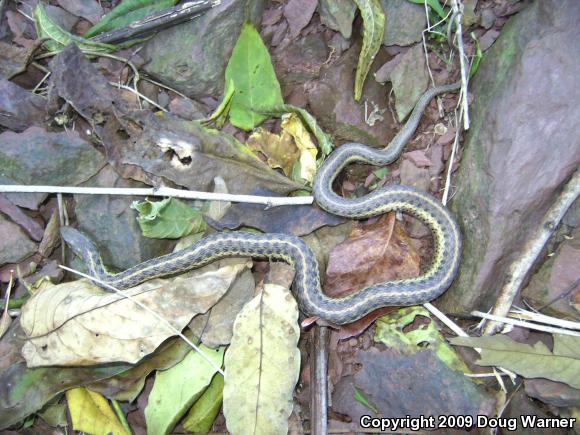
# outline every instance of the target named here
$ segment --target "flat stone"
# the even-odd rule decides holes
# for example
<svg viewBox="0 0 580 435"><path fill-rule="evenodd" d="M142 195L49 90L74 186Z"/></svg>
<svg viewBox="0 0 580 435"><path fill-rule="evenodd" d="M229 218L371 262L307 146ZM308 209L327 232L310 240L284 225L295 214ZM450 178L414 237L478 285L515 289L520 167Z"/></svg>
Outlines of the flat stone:
<svg viewBox="0 0 580 435"><path fill-rule="evenodd" d="M423 48L419 43L406 52L398 56L402 57L400 61L394 68L390 76L396 100L395 106L397 115L399 122L402 122L412 110L420 97L424 93L428 87L429 81Z"/></svg>
<svg viewBox="0 0 580 435"><path fill-rule="evenodd" d="M422 40L422 32L426 26L426 18L424 6L413 3L407 0L381 0L380 2L385 12L386 18L385 28L383 42L384 45L389 46L393 45L406 46Z"/></svg>
<svg viewBox="0 0 580 435"><path fill-rule="evenodd" d="M192 97L214 96L219 98L224 88L224 71L243 24L247 19L256 24L260 21L263 9L264 0L222 0L221 5L212 9L205 14L188 22L163 30L145 44L140 54L150 62L144 67L147 72L165 84Z"/></svg>
<svg viewBox="0 0 580 435"><path fill-rule="evenodd" d="M355 3L351 0L319 0L319 13L322 24L341 33L344 38L350 38L352 34L353 23L357 8Z"/></svg>
<svg viewBox="0 0 580 435"><path fill-rule="evenodd" d="M580 262L580 227L574 231L572 238L561 243L555 254L547 259L537 272L532 277L528 286L522 291L522 295L536 308L547 306L542 312L560 318L575 317L579 313L572 307L580 292L580 287L576 284L580 277L580 270L578 266Z"/></svg>
<svg viewBox="0 0 580 435"><path fill-rule="evenodd" d="M317 119L325 131L332 132L336 141L358 142L377 147L384 147L389 140L394 136L395 128L394 122L387 110L388 104L386 89L374 80L367 78L363 90L363 94L360 104L354 100L353 92L355 71L360 49L360 43L348 49L337 62L322 70L319 80L311 82L308 87L308 101L313 114ZM377 120L370 125L365 120L365 101L367 106L367 116L376 108L382 118ZM380 65L386 61L384 53L378 52L376 65ZM376 71L372 67L369 77ZM341 88L337 90L337 83Z"/></svg>
<svg viewBox="0 0 580 435"><path fill-rule="evenodd" d="M91 177L103 167L106 159L92 145L80 138L77 132L73 131L56 133L47 132L39 127L33 126L20 133L9 131L0 134L0 184L45 185L68 186L75 186ZM6 194L10 201L20 206L35 210L48 194Z"/></svg>
<svg viewBox="0 0 580 435"><path fill-rule="evenodd" d="M10 263L18 263L36 252L37 248L37 245L31 241L25 233L19 226L0 215L0 266Z"/></svg>
<svg viewBox="0 0 580 435"><path fill-rule="evenodd" d="M558 407L576 407L580 406L580 390L572 387L564 383L552 381L547 379L539 378L533 379L525 379L524 382L526 394L545 403Z"/></svg>
<svg viewBox="0 0 580 435"><path fill-rule="evenodd" d="M580 19L580 3L574 0L534 2L506 23L500 36L484 57L472 82L472 91L475 101L471 108L471 126L465 145L460 167L452 184L458 188L450 206L458 218L464 241L462 262L453 286L441 298L442 308L453 313L476 309L487 311L495 302L508 268L514 258L518 256L548 209L553 204L563 184L580 165L580 149L577 144L580 127L580 89L577 84L577 72L580 68L580 45L569 42L578 38L578 23Z"/></svg>

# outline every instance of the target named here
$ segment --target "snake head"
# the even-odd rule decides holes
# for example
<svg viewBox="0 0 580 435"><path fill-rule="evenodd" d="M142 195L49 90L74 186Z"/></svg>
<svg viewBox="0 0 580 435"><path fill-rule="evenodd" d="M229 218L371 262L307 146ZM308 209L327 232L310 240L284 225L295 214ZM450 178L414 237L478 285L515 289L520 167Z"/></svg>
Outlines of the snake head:
<svg viewBox="0 0 580 435"><path fill-rule="evenodd" d="M87 255L93 252L97 252L96 246L94 244L91 240L79 231L71 227L61 227L60 232L62 237L66 243L73 251L77 256L87 262Z"/></svg>

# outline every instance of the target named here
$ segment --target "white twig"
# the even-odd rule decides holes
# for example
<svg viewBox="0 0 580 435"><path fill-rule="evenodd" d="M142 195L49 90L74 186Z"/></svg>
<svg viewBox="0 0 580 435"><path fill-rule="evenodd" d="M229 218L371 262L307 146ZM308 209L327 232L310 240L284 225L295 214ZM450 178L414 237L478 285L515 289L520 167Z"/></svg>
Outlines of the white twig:
<svg viewBox="0 0 580 435"><path fill-rule="evenodd" d="M0 185L0 193L54 193L77 194L118 195L165 197L174 197L179 198L244 203L263 204L269 207L288 205L305 205L313 203L313 196L286 197L271 197L261 196L228 194L209 192L203 192L184 190L166 187L152 188L107 188L62 186L34 186L12 185Z"/></svg>
<svg viewBox="0 0 580 435"><path fill-rule="evenodd" d="M462 27L461 21L462 19L463 6L460 0L452 0L452 8L456 26L457 48L459 52L460 62L461 82L462 106L464 130L469 130L470 126L470 121L468 105L468 80L469 78L466 63L466 58L464 49Z"/></svg>
<svg viewBox="0 0 580 435"><path fill-rule="evenodd" d="M126 294L113 286L112 286L105 282L94 277L59 264L60 268L98 283L103 286L113 291L120 296L128 299L154 316L172 332L177 335L204 358L216 371L223 375L224 373L204 352L169 322L156 312L147 306L131 296Z"/></svg>
<svg viewBox="0 0 580 435"><path fill-rule="evenodd" d="M556 228L566 212L580 194L580 169L577 169L570 180L566 184L563 190L557 199L544 216L527 243L520 251L519 257L512 263L506 273L506 280L500 291L492 312L496 316L504 317L509 311L515 297L522 286L529 272L540 254L546 243ZM497 331L500 325L494 322L488 322L484 329L484 335L491 335Z"/></svg>
<svg viewBox="0 0 580 435"><path fill-rule="evenodd" d="M542 331L551 333L556 334L568 335L580 337L580 332L562 328L557 328L548 326L540 325L533 323L521 320L504 317L477 311L472 311L472 315L497 322L505 323L530 329Z"/></svg>
<svg viewBox="0 0 580 435"><path fill-rule="evenodd" d="M131 92L137 96L137 97L142 99L146 101L157 108L165 112L169 112L165 108L161 106L154 101L149 98L136 90L136 89L132 88L129 86L118 83L113 82L109 82L109 84L119 89L123 89Z"/></svg>
<svg viewBox="0 0 580 435"><path fill-rule="evenodd" d="M539 313L529 311L521 309L516 307L508 314L509 317L514 318L521 320L525 320L552 325L558 326L563 328L580 330L580 322L569 321L549 316Z"/></svg>
<svg viewBox="0 0 580 435"><path fill-rule="evenodd" d="M463 110L456 111L456 115L459 111L459 118L457 118L455 135L450 157L448 161L445 182L444 190L442 198L442 204L447 206L447 204L451 190L451 176L454 162L459 145L460 133L461 133L460 129L461 119L463 112Z"/></svg>

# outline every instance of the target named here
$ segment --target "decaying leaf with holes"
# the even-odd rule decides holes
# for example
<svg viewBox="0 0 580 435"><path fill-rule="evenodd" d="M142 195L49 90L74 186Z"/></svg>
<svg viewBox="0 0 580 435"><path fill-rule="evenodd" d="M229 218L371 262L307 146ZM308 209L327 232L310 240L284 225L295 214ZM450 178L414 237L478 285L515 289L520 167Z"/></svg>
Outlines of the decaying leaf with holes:
<svg viewBox="0 0 580 435"><path fill-rule="evenodd" d="M21 325L29 339L23 347L22 353L30 367L53 365L86 365L101 364L121 361L134 363L155 350L162 342L176 333L149 312L123 296L105 291L84 280L80 280L54 286L47 284L22 307ZM217 302L230 287L241 272L251 266L251 260L227 259L170 279L154 279L123 292L163 317L176 329L181 331L196 314L204 313Z"/></svg>

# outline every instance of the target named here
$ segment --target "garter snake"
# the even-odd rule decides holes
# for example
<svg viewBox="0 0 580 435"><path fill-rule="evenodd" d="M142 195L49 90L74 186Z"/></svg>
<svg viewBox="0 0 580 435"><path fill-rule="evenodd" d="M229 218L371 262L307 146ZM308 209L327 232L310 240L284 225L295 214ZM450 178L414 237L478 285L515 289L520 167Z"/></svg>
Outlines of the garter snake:
<svg viewBox="0 0 580 435"><path fill-rule="evenodd" d="M181 272L200 267L221 258L243 256L284 260L296 269L293 288L301 309L308 315L316 316L336 324L345 324L357 320L376 308L387 306L405 306L423 303L436 298L448 288L455 276L460 261L461 237L455 219L440 201L426 193L410 187L398 185L386 186L358 199L347 199L335 194L332 189L333 180L347 164L357 161L377 165L385 165L397 159L404 147L416 130L423 112L431 99L438 94L459 89L459 83L429 89L419 100L405 125L385 149L374 149L358 143L345 144L336 149L319 169L313 184L313 193L317 204L330 213L349 218L361 219L391 211L403 211L423 221L432 231L434 244L432 264L426 272L418 277L386 282L369 286L351 295L339 298L330 298L323 293L320 282L318 265L314 253L300 238L283 234L259 234L244 232L230 232L213 234L180 251L146 261L117 274L110 274L104 267L97 249L89 239L76 230L66 227L61 229L62 236L67 243L85 262L91 273L105 282L119 289L126 289L153 278Z"/></svg>

